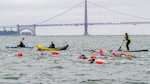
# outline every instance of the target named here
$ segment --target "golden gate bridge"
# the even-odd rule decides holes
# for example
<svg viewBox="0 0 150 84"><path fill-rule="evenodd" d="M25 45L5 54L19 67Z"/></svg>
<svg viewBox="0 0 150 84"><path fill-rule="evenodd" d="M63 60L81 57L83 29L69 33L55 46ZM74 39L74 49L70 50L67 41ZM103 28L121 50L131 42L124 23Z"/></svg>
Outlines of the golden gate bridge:
<svg viewBox="0 0 150 84"><path fill-rule="evenodd" d="M36 28L39 27L49 27L51 28L53 26L83 26L84 28L84 35L89 35L88 32L88 26L99 25L129 25L146 24L150 24L150 18L148 18L137 16L132 15L125 13L120 12L112 9L108 8L105 7L94 3L87 0L84 0L75 6L57 15L42 21L35 24L27 25L21 25L17 24L17 26L1 26L0 28L17 28L17 32L22 33L20 32L26 29L30 30L33 34L34 35L36 35Z"/></svg>

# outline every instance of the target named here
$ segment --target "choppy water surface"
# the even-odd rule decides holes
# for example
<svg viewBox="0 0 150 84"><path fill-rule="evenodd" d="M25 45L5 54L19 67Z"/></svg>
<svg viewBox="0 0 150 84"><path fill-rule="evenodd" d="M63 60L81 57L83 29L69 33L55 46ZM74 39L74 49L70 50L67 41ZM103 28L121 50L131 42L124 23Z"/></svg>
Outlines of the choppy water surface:
<svg viewBox="0 0 150 84"><path fill-rule="evenodd" d="M123 37L123 36L0 36L0 44L1 42L0 49L0 83L3 84L150 84L150 52L129 52L135 56L135 57L129 59L125 57L108 57L107 59L103 59L99 56L98 52L101 47L104 51L109 52L109 50L118 50L121 45ZM143 49L149 49L150 47L150 36L131 36L132 40L130 45L130 49L132 50ZM36 44L41 44L44 46L49 46L49 45L51 41L54 41L56 47L60 47L65 45L65 42L68 42L69 46L67 50L63 51L58 51L59 53L60 54L55 56L51 54L51 51L37 51ZM89 56L94 55L96 56L100 59L105 61L105 64L101 65L98 65L94 63L92 64L83 64L89 59L85 60L77 59L79 55L81 55L83 54L87 57L91 57ZM19 40L23 38L24 37L24 43L28 46L34 46L34 48L32 49L8 49L4 47L10 45L15 45L19 44ZM23 56L21 57L17 56L18 51L19 52L23 52ZM126 50L125 45L123 42L122 49ZM41 52L45 53L45 55L40 55ZM92 52L89 50L94 50L97 52Z"/></svg>

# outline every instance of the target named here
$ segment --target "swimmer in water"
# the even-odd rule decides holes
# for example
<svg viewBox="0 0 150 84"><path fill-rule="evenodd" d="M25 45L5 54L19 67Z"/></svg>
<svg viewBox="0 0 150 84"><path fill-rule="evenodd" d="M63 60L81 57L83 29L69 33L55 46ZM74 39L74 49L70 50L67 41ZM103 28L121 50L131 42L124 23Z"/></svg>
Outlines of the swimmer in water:
<svg viewBox="0 0 150 84"><path fill-rule="evenodd" d="M111 55L105 52L101 49L99 51L100 56L109 56Z"/></svg>
<svg viewBox="0 0 150 84"><path fill-rule="evenodd" d="M84 56L86 55L81 55L80 57L79 55L79 59L88 59L88 58Z"/></svg>
<svg viewBox="0 0 150 84"><path fill-rule="evenodd" d="M100 56L105 56L103 57L107 58L107 56L113 56L120 57L124 56L131 57L133 55L131 54L127 53L129 54L122 53L118 53L112 50L111 49L109 53L104 53L102 49L100 49L99 52Z"/></svg>
<svg viewBox="0 0 150 84"><path fill-rule="evenodd" d="M84 56L86 55L81 55L82 57L82 59L86 59L88 58Z"/></svg>
<svg viewBox="0 0 150 84"><path fill-rule="evenodd" d="M120 57L126 54L122 53L118 53L114 51L112 53L113 56L117 56Z"/></svg>
<svg viewBox="0 0 150 84"><path fill-rule="evenodd" d="M128 54L122 53L118 53L114 51L112 52L111 52L113 56L115 56L120 57L125 56L129 58L133 56L132 54L126 53Z"/></svg>
<svg viewBox="0 0 150 84"><path fill-rule="evenodd" d="M88 60L90 64L94 63L95 59L91 59L89 60Z"/></svg>

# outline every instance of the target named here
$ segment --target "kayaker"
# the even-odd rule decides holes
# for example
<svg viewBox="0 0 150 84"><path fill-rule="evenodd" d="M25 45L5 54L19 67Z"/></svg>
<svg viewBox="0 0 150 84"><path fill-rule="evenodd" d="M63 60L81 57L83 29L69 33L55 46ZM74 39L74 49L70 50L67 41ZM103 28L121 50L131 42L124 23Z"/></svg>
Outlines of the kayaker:
<svg viewBox="0 0 150 84"><path fill-rule="evenodd" d="M49 47L50 48L55 48L55 45L52 41L51 44Z"/></svg>
<svg viewBox="0 0 150 84"><path fill-rule="evenodd" d="M125 33L125 38L124 42L126 40L127 41L126 45L127 51L131 50L129 49L129 45L131 41L130 35L129 37L128 33Z"/></svg>
<svg viewBox="0 0 150 84"><path fill-rule="evenodd" d="M25 47L25 45L24 45L22 40L21 40L19 45L16 46L19 47Z"/></svg>

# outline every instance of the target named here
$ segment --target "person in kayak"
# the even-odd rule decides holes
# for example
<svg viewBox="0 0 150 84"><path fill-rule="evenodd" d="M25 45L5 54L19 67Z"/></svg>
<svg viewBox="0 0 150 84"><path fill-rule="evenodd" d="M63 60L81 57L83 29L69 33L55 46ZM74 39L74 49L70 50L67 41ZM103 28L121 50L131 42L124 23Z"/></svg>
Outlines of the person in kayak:
<svg viewBox="0 0 150 84"><path fill-rule="evenodd" d="M55 45L52 41L51 44L49 47L50 48L55 48Z"/></svg>
<svg viewBox="0 0 150 84"><path fill-rule="evenodd" d="M129 49L129 45L131 41L130 35L129 37L128 33L125 33L125 38L124 42L126 40L127 41L126 45L127 51L131 50Z"/></svg>
<svg viewBox="0 0 150 84"><path fill-rule="evenodd" d="M21 40L19 45L16 46L19 47L25 47L25 45L24 45L22 40Z"/></svg>

